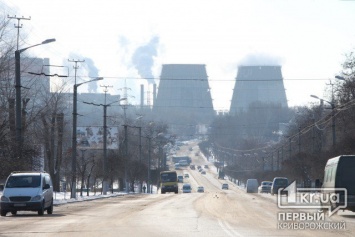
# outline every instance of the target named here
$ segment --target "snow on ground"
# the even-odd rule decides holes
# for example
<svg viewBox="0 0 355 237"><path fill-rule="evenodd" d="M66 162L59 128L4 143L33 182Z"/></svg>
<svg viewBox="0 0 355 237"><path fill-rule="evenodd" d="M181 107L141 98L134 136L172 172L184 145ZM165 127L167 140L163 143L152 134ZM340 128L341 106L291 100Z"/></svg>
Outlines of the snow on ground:
<svg viewBox="0 0 355 237"><path fill-rule="evenodd" d="M127 192L109 192L108 191L106 195L104 195L99 192L93 193L95 192L90 192L88 197L86 192L83 192L83 196L80 196L80 192L77 192L76 199L74 198L70 198L71 194L70 192L54 192L53 195L54 201L54 205L60 205L68 203L78 202L94 200L95 199L105 198L128 195L127 194ZM152 191L153 194L156 194L157 192L156 186L153 186ZM0 196L2 196L2 191L0 191ZM132 192L128 194L138 194Z"/></svg>

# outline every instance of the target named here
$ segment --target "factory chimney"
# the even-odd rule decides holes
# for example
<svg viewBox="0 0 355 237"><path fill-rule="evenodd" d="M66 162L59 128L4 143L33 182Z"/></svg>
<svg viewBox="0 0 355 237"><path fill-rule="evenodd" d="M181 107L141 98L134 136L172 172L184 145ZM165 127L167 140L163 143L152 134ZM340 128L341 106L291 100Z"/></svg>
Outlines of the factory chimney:
<svg viewBox="0 0 355 237"><path fill-rule="evenodd" d="M144 86L145 85L141 84L141 92L140 105L141 109L143 109L144 103Z"/></svg>

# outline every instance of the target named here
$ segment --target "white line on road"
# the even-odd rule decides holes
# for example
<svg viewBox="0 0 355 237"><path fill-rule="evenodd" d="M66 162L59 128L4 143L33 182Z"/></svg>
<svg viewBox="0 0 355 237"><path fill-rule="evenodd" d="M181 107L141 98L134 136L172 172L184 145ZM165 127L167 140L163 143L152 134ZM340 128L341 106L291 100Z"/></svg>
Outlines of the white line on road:
<svg viewBox="0 0 355 237"><path fill-rule="evenodd" d="M239 237L243 237L243 235L242 235L232 228L231 227L227 222L223 221L220 219L218 219L218 222L222 229L225 233L232 237L239 236Z"/></svg>

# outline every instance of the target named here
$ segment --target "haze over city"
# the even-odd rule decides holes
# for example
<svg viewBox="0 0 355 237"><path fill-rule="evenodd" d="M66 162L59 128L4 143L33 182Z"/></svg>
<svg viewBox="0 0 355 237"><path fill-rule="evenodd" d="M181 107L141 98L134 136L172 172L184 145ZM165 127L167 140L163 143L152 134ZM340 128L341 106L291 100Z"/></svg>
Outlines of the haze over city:
<svg viewBox="0 0 355 237"><path fill-rule="evenodd" d="M81 87L79 91L102 92L100 85L113 85L109 89L111 94L119 94L122 87L129 87L133 97L131 103L139 104L139 84L159 83L162 64L205 64L215 110L228 110L239 65L281 65L287 99L290 106L305 105L313 101L310 95L315 94L326 98L327 84L341 73L345 55L354 50L355 35L354 30L355 14L355 1L349 1L231 1L129 1L46 1L6 0L0 5L9 16L24 16L32 19L21 21L20 36L21 46L26 47L50 38L57 38L54 43L26 51L30 56L50 58L51 64L68 66L70 77L67 82L74 83L73 63L69 63L68 59L85 60L78 71L79 80L88 80L88 77L104 77L104 80L96 84L92 83ZM52 91L57 84L62 83L63 79L53 78Z"/></svg>

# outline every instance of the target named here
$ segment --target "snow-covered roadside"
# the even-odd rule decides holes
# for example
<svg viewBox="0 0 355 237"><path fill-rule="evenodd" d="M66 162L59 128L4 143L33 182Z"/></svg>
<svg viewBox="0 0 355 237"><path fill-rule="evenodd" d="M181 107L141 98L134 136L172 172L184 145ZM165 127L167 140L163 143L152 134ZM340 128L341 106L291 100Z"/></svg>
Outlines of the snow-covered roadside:
<svg viewBox="0 0 355 237"><path fill-rule="evenodd" d="M77 193L77 197L75 198L70 198L71 194L70 192L54 192L53 196L54 200L54 205L59 205L69 203L77 202L88 201L96 199L112 197L119 196L123 196L127 194L127 193L122 192L116 193L118 192L110 193L105 194L107 195L103 195L100 193L89 193L89 197L88 195L87 197L85 192L82 197L81 195L80 197L80 193Z"/></svg>
<svg viewBox="0 0 355 237"><path fill-rule="evenodd" d="M76 202L88 201L103 198L105 198L128 195L127 194L126 192L112 192L114 193L108 192L105 196L100 193L98 193L90 192L88 197L86 192L83 193L83 197L82 195L81 197L79 191L76 198L70 198L71 194L70 192L55 192L53 193L54 205L59 205ZM156 194L157 192L156 186L153 186L152 190L152 194ZM139 194L137 193L129 193L130 195L133 194ZM2 191L0 191L0 196L2 196Z"/></svg>

